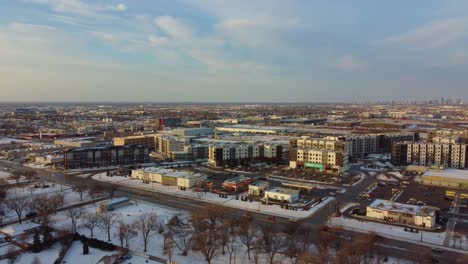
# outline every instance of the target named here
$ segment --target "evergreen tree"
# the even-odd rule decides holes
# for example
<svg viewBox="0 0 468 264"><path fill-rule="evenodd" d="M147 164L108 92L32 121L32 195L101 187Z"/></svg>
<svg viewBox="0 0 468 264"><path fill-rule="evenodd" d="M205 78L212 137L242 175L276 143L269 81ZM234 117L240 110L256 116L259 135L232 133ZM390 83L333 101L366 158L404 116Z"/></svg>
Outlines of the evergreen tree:
<svg viewBox="0 0 468 264"><path fill-rule="evenodd" d="M88 244L86 240L84 240L83 243L83 255L85 255L89 254L89 248Z"/></svg>
<svg viewBox="0 0 468 264"><path fill-rule="evenodd" d="M43 230L43 236L42 240L43 244L49 244L53 237L52 233L52 229L48 226L45 226Z"/></svg>
<svg viewBox="0 0 468 264"><path fill-rule="evenodd" d="M36 229L36 233L35 231L33 239L32 251L33 253L37 253L41 251L42 247L42 243L41 241L39 232Z"/></svg>

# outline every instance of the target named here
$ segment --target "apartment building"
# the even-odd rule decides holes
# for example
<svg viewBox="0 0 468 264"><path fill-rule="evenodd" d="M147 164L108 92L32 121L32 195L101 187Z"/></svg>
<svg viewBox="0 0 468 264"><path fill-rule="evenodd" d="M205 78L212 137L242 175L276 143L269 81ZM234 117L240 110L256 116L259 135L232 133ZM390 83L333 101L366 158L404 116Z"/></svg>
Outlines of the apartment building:
<svg viewBox="0 0 468 264"><path fill-rule="evenodd" d="M393 146L391 158L394 165L407 165L432 166L438 166L463 169L467 167L468 163L467 148L467 144L458 144L422 142L418 143L402 142L403 143L398 143Z"/></svg>
<svg viewBox="0 0 468 264"><path fill-rule="evenodd" d="M458 140L457 143L463 143L468 144L468 129L463 129L465 130L440 130L428 131L427 136L427 141L429 142L433 142L440 141L442 137L443 138L446 138Z"/></svg>
<svg viewBox="0 0 468 264"><path fill-rule="evenodd" d="M101 146L89 148L79 148L67 150L64 153L64 165L65 169L86 168L92 168L112 166L133 165L143 163L147 163L150 161L149 156L149 151L148 147L141 145L127 145L125 146Z"/></svg>
<svg viewBox="0 0 468 264"><path fill-rule="evenodd" d="M171 152L176 152L185 151L185 147L189 142L189 138L182 137L166 134L160 134L162 135L157 135L156 140L156 150L166 155L167 156L171 156Z"/></svg>
<svg viewBox="0 0 468 264"><path fill-rule="evenodd" d="M156 134L147 134L143 135L137 135L122 137L116 137L112 140L114 141L114 146L136 145L143 145L147 147L151 150L154 150L156 147Z"/></svg>
<svg viewBox="0 0 468 264"><path fill-rule="evenodd" d="M272 162L280 162L282 155L283 146L276 144L272 144L262 143L258 144L252 143L231 143L229 144L222 144L209 147L209 156L208 162L210 166L235 166L248 164L251 162L259 161Z"/></svg>
<svg viewBox="0 0 468 264"><path fill-rule="evenodd" d="M290 167L294 169L297 168L309 168L317 170L321 172L340 173L346 172L348 170L349 148L350 143L338 137L310 138L312 137L302 137L298 139L294 139L290 141Z"/></svg>

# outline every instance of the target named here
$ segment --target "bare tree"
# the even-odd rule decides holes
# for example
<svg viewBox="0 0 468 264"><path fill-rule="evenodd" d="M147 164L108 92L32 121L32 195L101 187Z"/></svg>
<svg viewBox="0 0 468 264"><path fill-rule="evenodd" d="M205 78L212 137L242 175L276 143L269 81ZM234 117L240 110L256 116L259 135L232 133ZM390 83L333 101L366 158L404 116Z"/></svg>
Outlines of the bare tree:
<svg viewBox="0 0 468 264"><path fill-rule="evenodd" d="M263 226L260 230L261 230L261 246L263 250L263 251L268 257L270 261L270 264L274 264L274 258L285 246L285 244L286 238L284 233L274 233L272 227L268 225L267 226Z"/></svg>
<svg viewBox="0 0 468 264"><path fill-rule="evenodd" d="M71 221L71 226L72 230L70 230L74 233L77 232L77 226L78 220L82 217L83 213L83 209L80 207L76 207L78 208L72 208L67 210L66 214L69 218Z"/></svg>
<svg viewBox="0 0 468 264"><path fill-rule="evenodd" d="M84 200L83 199L83 196L88 189L89 189L87 185L85 183L81 182L79 183L74 185L73 190L74 191L78 193L80 197L80 201Z"/></svg>
<svg viewBox="0 0 468 264"><path fill-rule="evenodd" d="M194 239L194 245L193 249L200 252L204 256L205 260L208 264L211 264L212 259L218 254L221 247L220 238L219 234L214 230L209 230L204 231L199 231L195 234Z"/></svg>
<svg viewBox="0 0 468 264"><path fill-rule="evenodd" d="M21 224L22 222L22 215L24 211L28 208L30 200L24 197L16 197L18 198L10 199L5 201L5 205L11 210L13 210L16 214L18 218L19 223Z"/></svg>
<svg viewBox="0 0 468 264"><path fill-rule="evenodd" d="M111 241L111 231L117 222L120 215L114 212L107 211L98 215L99 217L99 227L107 233L108 241Z"/></svg>
<svg viewBox="0 0 468 264"><path fill-rule="evenodd" d="M29 171L25 171L24 170L23 175L26 179L28 183L28 184L32 182L32 181L37 175L37 173L36 172L31 170L32 171L27 170Z"/></svg>
<svg viewBox="0 0 468 264"><path fill-rule="evenodd" d="M3 205L3 201L0 200L0 225L4 224L3 223L3 219L4 219L6 215L6 211L4 206Z"/></svg>
<svg viewBox="0 0 468 264"><path fill-rule="evenodd" d="M90 232L90 236L93 237L94 235L93 231L99 224L100 220L98 216L94 213L88 213L83 216L83 222L81 225L82 227L87 228Z"/></svg>
<svg viewBox="0 0 468 264"><path fill-rule="evenodd" d="M229 264L232 264L233 254L236 252L237 248L237 240L236 236L229 236L226 245L226 249L229 255Z"/></svg>
<svg viewBox="0 0 468 264"><path fill-rule="evenodd" d="M188 253L192 244L193 234L194 233L192 227L188 224L179 224L173 223L175 224L168 224L168 230L167 235L174 242L172 242L181 252L181 256L186 256Z"/></svg>
<svg viewBox="0 0 468 264"><path fill-rule="evenodd" d="M290 235L287 235L286 243L285 244L284 255L288 256L290 259L292 264L297 264L299 255L303 252L301 249L298 236L297 238L295 233Z"/></svg>
<svg viewBox="0 0 468 264"><path fill-rule="evenodd" d="M21 171L14 171L13 173L12 171L10 178L14 180L15 180L16 184L19 185L20 180L23 175L23 172Z"/></svg>
<svg viewBox="0 0 468 264"><path fill-rule="evenodd" d="M147 250L147 246L149 242L149 238L157 232L160 226L160 223L158 218L156 214L154 213L147 213L143 214L137 219L135 223L135 227L141 235L143 240L144 246L144 252L148 251Z"/></svg>
<svg viewBox="0 0 468 264"><path fill-rule="evenodd" d="M132 225L127 224L121 221L120 220L118 229L119 227L118 235L120 242L121 247L124 247L124 241L125 243L125 247L129 248L129 242L130 240L138 235L137 231L136 231L134 226Z"/></svg>
<svg viewBox="0 0 468 264"><path fill-rule="evenodd" d="M14 264L18 263L21 257L21 254L17 252L13 246L11 246L8 250L7 254L8 264Z"/></svg>
<svg viewBox="0 0 468 264"><path fill-rule="evenodd" d="M62 206L63 206L64 202L64 195L61 193L56 193L50 196L50 201L51 205L53 208L54 213L57 214L58 209Z"/></svg>
<svg viewBox="0 0 468 264"><path fill-rule="evenodd" d="M257 235L256 229L252 226L251 220L247 219L241 219L238 231L238 236L240 241L246 248L248 254L248 258L250 261L251 255L251 250Z"/></svg>
<svg viewBox="0 0 468 264"><path fill-rule="evenodd" d="M53 204L50 198L45 194L37 197L36 197L30 201L29 206L30 210L35 211L33 212L37 213L40 218L41 223L46 224L49 222L49 218L50 214L54 211Z"/></svg>

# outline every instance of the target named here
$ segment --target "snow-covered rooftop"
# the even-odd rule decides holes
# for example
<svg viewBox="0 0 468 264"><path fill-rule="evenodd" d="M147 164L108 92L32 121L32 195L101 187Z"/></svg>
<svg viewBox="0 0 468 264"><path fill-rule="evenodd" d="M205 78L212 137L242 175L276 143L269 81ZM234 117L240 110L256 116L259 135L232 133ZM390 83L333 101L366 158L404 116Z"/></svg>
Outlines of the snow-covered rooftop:
<svg viewBox="0 0 468 264"><path fill-rule="evenodd" d="M426 171L423 175L423 177L435 177L450 178L455 179L468 180L468 170L450 169L446 169L444 170L430 170Z"/></svg>
<svg viewBox="0 0 468 264"><path fill-rule="evenodd" d="M181 178L197 178L203 175L201 174L186 170L177 170L160 167L147 167L139 170L142 171L150 173L155 173L160 174L164 176L174 177Z"/></svg>
<svg viewBox="0 0 468 264"><path fill-rule="evenodd" d="M423 206L412 205L392 202L392 201L380 199L376 199L368 206L375 209L390 211L414 215L427 215L434 216L435 214L435 210L433 207Z"/></svg>

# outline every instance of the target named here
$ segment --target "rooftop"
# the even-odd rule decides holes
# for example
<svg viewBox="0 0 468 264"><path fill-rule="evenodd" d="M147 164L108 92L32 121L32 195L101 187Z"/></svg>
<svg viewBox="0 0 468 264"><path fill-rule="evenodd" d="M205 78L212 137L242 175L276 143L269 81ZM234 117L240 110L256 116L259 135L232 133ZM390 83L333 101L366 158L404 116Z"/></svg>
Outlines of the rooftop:
<svg viewBox="0 0 468 264"><path fill-rule="evenodd" d="M376 199L368 206L375 209L377 209L402 213L416 215L422 215L427 216L425 215L434 216L435 214L435 209L434 207L424 206L410 205L408 204L396 203L388 200Z"/></svg>
<svg viewBox="0 0 468 264"><path fill-rule="evenodd" d="M180 170L170 169L162 167L145 167L147 168L140 169L138 170L150 173L155 173L160 174L164 176L182 178L197 178L203 176L202 174L186 170Z"/></svg>
<svg viewBox="0 0 468 264"><path fill-rule="evenodd" d="M450 178L455 179L468 180L468 170L450 169L440 170L430 169L423 174L423 176L430 177L435 177Z"/></svg>
<svg viewBox="0 0 468 264"><path fill-rule="evenodd" d="M298 194L299 192L298 190L290 189L276 187L272 188L266 191L270 192L286 194L294 195L292 194Z"/></svg>

